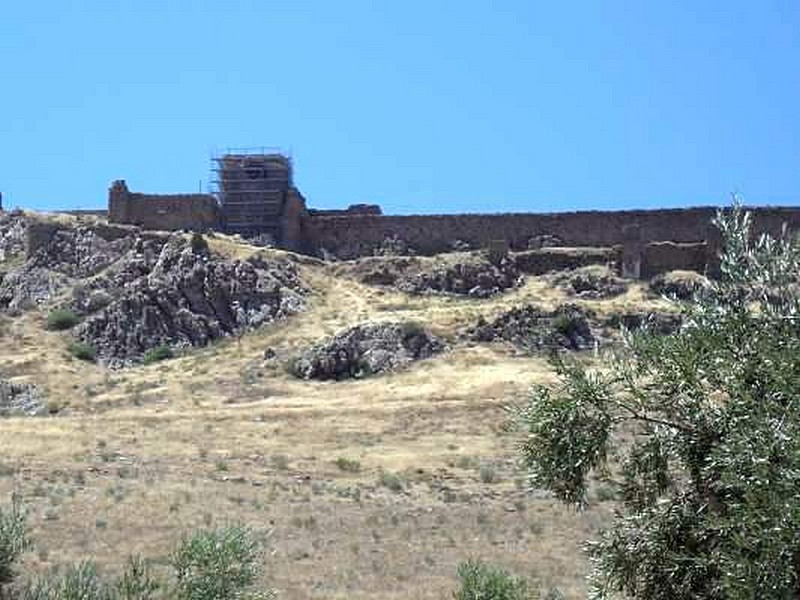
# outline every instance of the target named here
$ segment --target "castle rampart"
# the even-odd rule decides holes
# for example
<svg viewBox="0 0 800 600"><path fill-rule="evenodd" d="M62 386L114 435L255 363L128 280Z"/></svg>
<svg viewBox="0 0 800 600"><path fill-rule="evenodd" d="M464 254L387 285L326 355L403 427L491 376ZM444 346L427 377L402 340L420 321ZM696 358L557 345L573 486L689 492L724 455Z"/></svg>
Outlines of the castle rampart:
<svg viewBox="0 0 800 600"><path fill-rule="evenodd" d="M718 208L708 206L678 209L562 212L558 213L456 214L386 216L377 205L356 204L342 210L309 210L301 193L294 185L291 159L279 153L229 154L216 157L217 195L203 194L156 195L131 193L124 181L115 181L109 191L109 222L136 225L150 230L218 230L250 237L267 237L280 247L315 254L325 253L344 259L373 255L389 239L398 240L417 253L430 255L466 245L472 248L508 248L519 251L538 247L536 240L548 240L561 247L598 248L600 253L613 253L614 261L627 277L647 277L671 269L714 270L720 242L719 234L712 222ZM778 235L785 224L792 230L800 230L800 208L788 207L752 207L755 231ZM530 256L532 270L546 269L549 261L562 266L588 258L548 253Z"/></svg>
<svg viewBox="0 0 800 600"><path fill-rule="evenodd" d="M419 253L432 254L449 250L454 240L461 240L476 248L487 247L491 240L506 239L512 249L525 250L531 237L547 235L560 238L565 246L585 246L606 247L638 243L643 247L647 243L665 241L683 243L712 241L718 235L711 222L716 213L715 206L683 209L571 212L567 213L545 213L387 216L355 215L320 216L310 215L302 220L304 239L316 249L324 249L343 259L370 254L387 238L398 237ZM800 229L800 208L753 208L756 230L778 234L784 222L792 229Z"/></svg>
<svg viewBox="0 0 800 600"><path fill-rule="evenodd" d="M162 230L187 230L204 231L220 228L220 212L216 197L208 194L177 194L161 195L130 192L124 180L116 180L109 189L109 201L108 220L113 223L136 225L145 229Z"/></svg>

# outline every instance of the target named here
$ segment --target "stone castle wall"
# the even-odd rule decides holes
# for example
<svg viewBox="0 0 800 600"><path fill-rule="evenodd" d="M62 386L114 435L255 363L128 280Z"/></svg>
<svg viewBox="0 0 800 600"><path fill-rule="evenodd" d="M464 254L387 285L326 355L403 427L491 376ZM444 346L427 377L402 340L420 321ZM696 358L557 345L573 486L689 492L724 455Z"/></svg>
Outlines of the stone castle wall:
<svg viewBox="0 0 800 600"><path fill-rule="evenodd" d="M279 245L289 249L316 254L326 251L341 259L372 255L388 238L398 238L417 253L428 255L451 250L455 241L465 242L473 248L487 248L501 244L513 250L526 250L532 238L556 238L562 246L613 249L621 271L628 277L647 277L672 269L714 270L720 236L712 222L717 209L713 207L655 210L594 211L550 213L383 216L377 206L357 205L342 211L307 211L303 196L293 187L285 194L283 211L279 219ZM115 181L109 191L108 222L133 225L152 230L226 230L221 211L215 196L205 194L154 195L129 192L124 181ZM792 230L800 230L800 208L765 207L753 209L755 231L779 234L784 223ZM561 257L545 253L530 260L537 261L536 270L548 269L547 261L568 262L574 257Z"/></svg>
<svg viewBox="0 0 800 600"><path fill-rule="evenodd" d="M159 195L130 192L123 180L113 182L109 192L109 205L108 216L109 222L121 224L137 225L145 229L160 230L184 230L204 231L221 228L221 220L219 207L216 198L209 194L181 194Z"/></svg>
<svg viewBox="0 0 800 600"><path fill-rule="evenodd" d="M432 254L449 250L454 240L461 240L476 248L485 248L494 240L506 240L512 249L526 250L529 238L548 235L560 238L566 246L584 246L607 247L622 245L637 247L636 252L641 253L647 243L667 241L677 243L708 242L712 248L719 235L711 223L717 208L700 207L684 209L612 211L593 211L541 214L524 213L520 214L417 215L411 216L338 215L334 216L310 215L303 219L303 237L314 250L324 249L342 258L370 255L387 238L398 237L420 254ZM800 208L754 208L755 230L778 234L784 222L792 229L800 229Z"/></svg>

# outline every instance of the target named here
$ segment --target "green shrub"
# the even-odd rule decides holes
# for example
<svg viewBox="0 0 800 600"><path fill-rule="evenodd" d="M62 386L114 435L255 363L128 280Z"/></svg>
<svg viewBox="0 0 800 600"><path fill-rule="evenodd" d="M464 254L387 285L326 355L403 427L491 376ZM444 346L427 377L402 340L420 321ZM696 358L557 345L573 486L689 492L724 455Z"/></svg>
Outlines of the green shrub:
<svg viewBox="0 0 800 600"><path fill-rule="evenodd" d="M94 347L89 344L82 342L72 342L68 347L69 352L75 357L81 360L89 362L94 362L96 358L96 351Z"/></svg>
<svg viewBox="0 0 800 600"><path fill-rule="evenodd" d="M259 594L253 588L260 573L261 551L250 530L241 526L234 526L208 531L201 531L184 540L172 557L172 562L176 576L176 597L185 600L225 600L233 598L272 597L268 594Z"/></svg>
<svg viewBox="0 0 800 600"><path fill-rule="evenodd" d="M340 457L336 459L336 466L342 471L354 473L357 473L361 471L361 463L357 460L351 459L344 457Z"/></svg>
<svg viewBox="0 0 800 600"><path fill-rule="evenodd" d="M174 354L173 349L166 345L161 345L149 349L144 353L142 361L145 364L150 364L173 358Z"/></svg>
<svg viewBox="0 0 800 600"><path fill-rule="evenodd" d="M124 572L116 584L116 590L119 600L150 600L156 597L157 592L161 586L158 582L152 575L148 565L144 560L138 557L130 557Z"/></svg>
<svg viewBox="0 0 800 600"><path fill-rule="evenodd" d="M190 246L193 253L199 255L207 255L211 252L207 241L203 235L196 232L192 234L190 241Z"/></svg>
<svg viewBox="0 0 800 600"><path fill-rule="evenodd" d="M94 563L86 561L74 566L70 566L62 576L52 573L48 576L38 578L24 588L21 595L22 600L118 600L113 590L108 588L99 578Z"/></svg>
<svg viewBox="0 0 800 600"><path fill-rule="evenodd" d="M496 471L492 464L482 464L479 469L479 475L482 482L486 484L491 484L497 482L498 476Z"/></svg>
<svg viewBox="0 0 800 600"><path fill-rule="evenodd" d="M646 331L633 337L603 368L574 361L556 363L560 380L556 384L534 387L528 404L519 410L522 459L535 486L549 490L568 505L586 505L588 486L593 477L613 473L619 499L614 522L588 548L593 565L590 597L622 597L640 600L742 600L754 598L788 599L800 597L800 383L797 370L800 353L797 286L800 269L800 237L752 236L752 216L736 205L730 213L720 213L716 220L724 244L719 263L720 279L706 283L703 293L689 295L681 313L686 326L666 337ZM633 440L625 439L630 431L638 432Z"/></svg>
<svg viewBox="0 0 800 600"><path fill-rule="evenodd" d="M17 502L13 500L10 509L0 509L0 593L3 586L11 582L15 577L14 564L19 558L30 546L30 541L27 535L25 519L25 514Z"/></svg>
<svg viewBox="0 0 800 600"><path fill-rule="evenodd" d="M79 323L80 319L74 312L68 309L58 309L51 312L47 317L47 329L60 331L70 329Z"/></svg>
<svg viewBox="0 0 800 600"><path fill-rule="evenodd" d="M385 487L394 492L399 492L403 491L405 486L404 481L398 474L389 472L383 472L380 477L380 484Z"/></svg>
<svg viewBox="0 0 800 600"><path fill-rule="evenodd" d="M483 562L470 560L458 566L458 575L460 587L453 597L457 600L530 600L535 597L534 593L526 579L513 576L503 569L490 566Z"/></svg>
<svg viewBox="0 0 800 600"><path fill-rule="evenodd" d="M553 320L553 329L564 336L569 338L576 332L579 325L578 321L570 314L560 314Z"/></svg>

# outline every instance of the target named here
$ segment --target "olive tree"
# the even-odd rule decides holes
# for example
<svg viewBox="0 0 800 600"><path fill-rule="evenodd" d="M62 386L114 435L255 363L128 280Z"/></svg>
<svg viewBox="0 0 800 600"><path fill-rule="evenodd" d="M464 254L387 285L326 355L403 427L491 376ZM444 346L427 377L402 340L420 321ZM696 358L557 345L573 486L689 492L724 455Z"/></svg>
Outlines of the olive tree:
<svg viewBox="0 0 800 600"><path fill-rule="evenodd" d="M594 566L590 594L592 598L693 599L800 598L800 305L796 286L800 277L800 244L785 232L779 237L752 236L751 217L736 204L730 211L718 214L715 221L723 239L719 279L684 306L683 325L673 336L655 336L645 331L630 336L608 365L587 366L576 362L558 364L559 384L534 388L529 403L517 413L525 434L521 453L534 485L550 489L560 500L579 506L585 505L590 477L604 478L618 487L621 502L613 522L599 539L586 544Z"/></svg>

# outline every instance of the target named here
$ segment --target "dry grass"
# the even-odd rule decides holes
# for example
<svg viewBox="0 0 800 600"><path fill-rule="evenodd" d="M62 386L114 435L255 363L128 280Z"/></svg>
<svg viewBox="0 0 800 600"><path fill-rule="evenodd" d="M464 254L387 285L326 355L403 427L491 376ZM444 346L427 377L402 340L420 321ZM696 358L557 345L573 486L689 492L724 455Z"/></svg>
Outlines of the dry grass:
<svg viewBox="0 0 800 600"><path fill-rule="evenodd" d="M609 519L610 503L577 515L541 494L529 494L515 464L515 439L503 431L504 404L524 395L530 384L553 379L544 359L518 356L507 347L456 343L458 333L481 314L490 317L514 305L531 301L552 308L565 297L544 279L532 278L520 289L487 301L438 297L411 297L332 276L329 269L304 260L298 267L313 290L306 313L234 340L227 340L162 363L114 372L75 360L65 351L68 335L44 330L45 311L3 321L0 375L40 384L57 414L44 418L3 420L0 429L0 499L16 488L28 502L37 549L26 561L33 570L91 555L106 569L115 570L130 552L163 558L183 532L210 524L243 521L271 535L270 580L288 598L448 598L459 562L477 556L536 578L545 589L556 585L569 599L582 596L587 566L578 545ZM451 342L452 351L402 372L368 380L344 382L302 382L288 376L283 364L303 346L360 320L401 318L424 322ZM649 303L636 285L626 295L606 301L584 303L602 312ZM242 258L258 250L220 235L209 240L213 250ZM276 350L277 360L265 363L262 353L267 346ZM359 469L341 469L342 459L358 462Z"/></svg>

